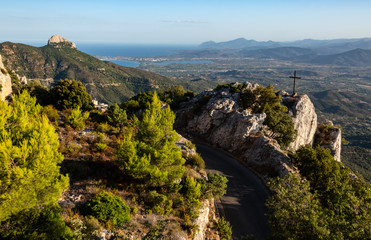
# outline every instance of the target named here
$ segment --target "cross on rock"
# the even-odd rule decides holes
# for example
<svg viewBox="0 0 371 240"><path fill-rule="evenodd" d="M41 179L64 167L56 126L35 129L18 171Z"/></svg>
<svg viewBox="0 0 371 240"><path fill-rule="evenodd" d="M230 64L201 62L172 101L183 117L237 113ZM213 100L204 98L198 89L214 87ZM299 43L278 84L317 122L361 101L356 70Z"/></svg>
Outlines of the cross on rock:
<svg viewBox="0 0 371 240"><path fill-rule="evenodd" d="M294 79L293 89L293 93L292 96L295 96L296 95L295 88L296 83L296 79L301 79L301 77L296 76L296 71L294 71L294 76L289 76L289 77Z"/></svg>

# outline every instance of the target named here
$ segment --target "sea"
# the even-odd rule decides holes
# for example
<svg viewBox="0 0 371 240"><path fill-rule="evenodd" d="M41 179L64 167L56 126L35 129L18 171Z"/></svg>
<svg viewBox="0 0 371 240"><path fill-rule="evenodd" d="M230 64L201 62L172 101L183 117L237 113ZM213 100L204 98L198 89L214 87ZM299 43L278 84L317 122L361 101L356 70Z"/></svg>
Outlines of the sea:
<svg viewBox="0 0 371 240"><path fill-rule="evenodd" d="M155 44L129 44L107 43L82 43L76 42L76 46L79 50L88 54L99 58L102 57L129 57L133 58L146 57L163 57L170 56L184 50L190 50L197 49L197 45L177 45ZM153 62L153 64L161 65L178 64L203 64L211 61L199 60L185 60L183 61L171 61ZM131 67L138 67L141 63L136 61L122 60L108 60L114 63L122 66ZM45 45L45 43L36 42L34 43L26 43L38 47Z"/></svg>

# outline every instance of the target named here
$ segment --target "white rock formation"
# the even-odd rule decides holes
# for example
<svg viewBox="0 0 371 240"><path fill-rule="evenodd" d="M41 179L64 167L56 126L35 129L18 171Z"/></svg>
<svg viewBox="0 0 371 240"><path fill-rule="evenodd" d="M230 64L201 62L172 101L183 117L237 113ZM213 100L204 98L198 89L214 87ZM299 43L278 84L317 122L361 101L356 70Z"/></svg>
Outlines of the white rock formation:
<svg viewBox="0 0 371 240"><path fill-rule="evenodd" d="M3 65L1 54L0 56L0 83L1 87L0 94L0 100L4 101L6 97L12 93L12 88L11 79L5 68L4 63Z"/></svg>
<svg viewBox="0 0 371 240"><path fill-rule="evenodd" d="M76 48L76 44L58 35L54 35L48 39L48 45L58 48L65 47Z"/></svg>
<svg viewBox="0 0 371 240"><path fill-rule="evenodd" d="M249 165L253 165L258 172L263 173L270 174L270 171L274 170L273 171L280 176L283 176L291 172L296 172L296 170L291 163L290 157L286 153L281 150L279 145L276 141L271 139L263 136L251 141L249 148L245 152L242 160Z"/></svg>
<svg viewBox="0 0 371 240"><path fill-rule="evenodd" d="M264 175L267 173L274 173L279 175L283 175L294 170L291 166L290 159L285 152L281 150L278 143L274 140L264 137L259 138L262 134L263 124L266 117L266 113L258 114L253 114L239 106L240 93L236 93L230 92L227 88L216 90L203 92L188 102L182 104L177 112L177 117L175 127L178 131L202 138L207 142L239 156L247 165L252 165ZM256 85L247 84L247 88L255 88Z"/></svg>
<svg viewBox="0 0 371 240"><path fill-rule="evenodd" d="M294 127L297 131L297 136L295 141L290 144L290 146L295 152L300 146L308 144L312 146L314 137L317 127L317 115L314 106L311 101L307 95L301 95L297 97L283 96L282 98L283 102L288 108L291 116L294 123Z"/></svg>
<svg viewBox="0 0 371 240"><path fill-rule="evenodd" d="M195 223L198 227L199 228L194 237L193 240L204 240L205 238L205 234L209 221L210 205L209 200L205 200L202 204L202 205L200 209L199 215L194 221L194 225Z"/></svg>
<svg viewBox="0 0 371 240"><path fill-rule="evenodd" d="M333 122L328 120L322 122L319 125L316 132L314 145L319 145L322 147L330 149L331 153L336 161L341 162L341 150L342 136L341 129L338 127L334 126Z"/></svg>

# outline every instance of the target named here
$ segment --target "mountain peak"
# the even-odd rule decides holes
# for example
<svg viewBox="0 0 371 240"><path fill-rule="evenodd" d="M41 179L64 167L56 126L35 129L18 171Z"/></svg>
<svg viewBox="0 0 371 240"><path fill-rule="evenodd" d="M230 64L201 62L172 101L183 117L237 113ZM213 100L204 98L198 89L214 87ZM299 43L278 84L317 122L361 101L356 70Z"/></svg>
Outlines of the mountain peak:
<svg viewBox="0 0 371 240"><path fill-rule="evenodd" d="M75 43L71 42L64 38L59 35L53 35L53 36L49 38L48 43L49 46L52 46L58 48L65 47L76 48L76 47Z"/></svg>

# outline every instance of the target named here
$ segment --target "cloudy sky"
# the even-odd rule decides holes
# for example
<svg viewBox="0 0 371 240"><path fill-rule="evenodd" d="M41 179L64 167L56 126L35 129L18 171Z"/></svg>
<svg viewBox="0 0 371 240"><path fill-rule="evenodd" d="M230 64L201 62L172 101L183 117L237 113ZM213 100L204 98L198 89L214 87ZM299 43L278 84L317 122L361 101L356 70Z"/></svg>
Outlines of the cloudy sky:
<svg viewBox="0 0 371 240"><path fill-rule="evenodd" d="M26 43L33 42L46 41L51 35L58 34L74 42L91 42L157 44L198 44L207 40L220 41L225 41L241 37L263 41L271 40L278 41L302 40L307 38L318 39L351 38L371 37L371 0L365 0L129 0L65 0L61 1L41 0L9 0L0 2L0 42L7 41L22 42Z"/></svg>

